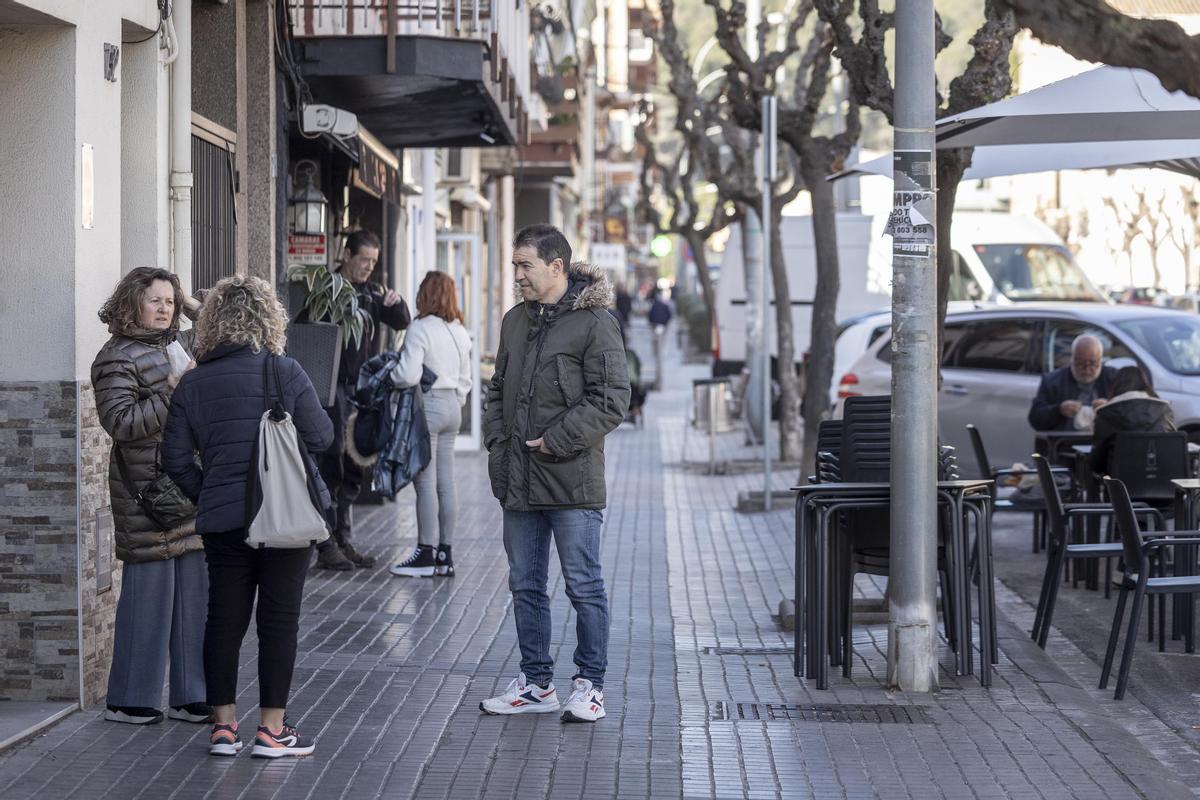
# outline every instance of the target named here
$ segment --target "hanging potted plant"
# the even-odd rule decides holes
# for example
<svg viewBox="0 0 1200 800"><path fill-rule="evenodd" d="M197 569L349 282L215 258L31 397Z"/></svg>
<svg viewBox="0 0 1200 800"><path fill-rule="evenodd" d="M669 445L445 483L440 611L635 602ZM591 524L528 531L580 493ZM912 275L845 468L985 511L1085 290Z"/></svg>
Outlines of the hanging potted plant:
<svg viewBox="0 0 1200 800"><path fill-rule="evenodd" d="M365 337L373 336L373 324L368 312L361 307L353 285L339 274L332 272L324 265L292 264L288 269L290 304L296 316L305 316L308 322L291 322L288 334L288 353L299 362L308 374L324 405L331 406L336 396L337 379L344 342L352 342L357 349ZM301 300L296 294L304 295Z"/></svg>

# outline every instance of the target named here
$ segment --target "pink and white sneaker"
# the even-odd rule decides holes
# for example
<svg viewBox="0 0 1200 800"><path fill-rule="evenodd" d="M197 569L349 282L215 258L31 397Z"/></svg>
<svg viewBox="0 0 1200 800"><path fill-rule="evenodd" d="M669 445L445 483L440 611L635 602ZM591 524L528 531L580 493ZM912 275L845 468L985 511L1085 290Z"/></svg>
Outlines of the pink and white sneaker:
<svg viewBox="0 0 1200 800"><path fill-rule="evenodd" d="M590 680L582 678L576 678L573 683L573 689L563 709L561 718L563 722L594 722L606 716L603 704L604 696L602 690L596 689Z"/></svg>
<svg viewBox="0 0 1200 800"><path fill-rule="evenodd" d="M527 682L523 671L508 686L505 692L499 696L487 699L480 703L480 710L488 714L497 715L506 715L528 713L543 713L558 712L560 706L556 691L552 683L543 688Z"/></svg>

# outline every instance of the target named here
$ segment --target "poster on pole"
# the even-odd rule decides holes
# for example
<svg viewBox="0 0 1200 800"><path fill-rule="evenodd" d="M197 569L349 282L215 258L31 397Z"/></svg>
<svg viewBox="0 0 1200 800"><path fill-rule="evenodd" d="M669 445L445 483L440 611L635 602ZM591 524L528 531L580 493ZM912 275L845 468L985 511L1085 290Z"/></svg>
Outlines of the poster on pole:
<svg viewBox="0 0 1200 800"><path fill-rule="evenodd" d="M885 228L885 234L892 235L894 252L922 256L929 255L935 242L935 230L934 226L936 202L933 187L933 175L934 165L932 151L895 151L894 156L893 174L894 180L894 199L893 208Z"/></svg>

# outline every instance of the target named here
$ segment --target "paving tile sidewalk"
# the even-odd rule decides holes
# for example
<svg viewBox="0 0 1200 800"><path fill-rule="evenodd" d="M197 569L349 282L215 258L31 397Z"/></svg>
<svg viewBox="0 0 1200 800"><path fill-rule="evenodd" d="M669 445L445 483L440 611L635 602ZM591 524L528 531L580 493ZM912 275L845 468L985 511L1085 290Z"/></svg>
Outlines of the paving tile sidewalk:
<svg viewBox="0 0 1200 800"><path fill-rule="evenodd" d="M477 702L504 688L519 666L499 530L499 510L487 490L484 458L459 454L460 522L454 545L459 575L450 580L393 579L385 568L416 541L410 489L395 503L360 513L361 548L382 558L378 568L349 575L312 572L306 590L291 717L319 742L316 757L287 763L209 758L205 752L206 729L173 721L143 729L103 722L96 710L81 711L25 744L0 754L0 798L378 797L468 798L1186 797L1192 794L1103 708L1006 621L1001 630L1002 661L992 691L943 672L941 692L931 696L892 695L880 689L886 646L880 626L857 627L854 679L833 678L831 691L817 692L791 676L790 639L777 629L770 612L791 589L791 511L745 516L732 511L738 492L761 487L755 475L708 476L682 463L690 379L704 374L671 352L665 391L650 396L645 429L621 428L608 442L611 507L606 516L603 556L612 609L607 719L594 726L560 724L555 717L481 717ZM575 626L556 565L550 577L560 687L570 678ZM893 721L819 721L799 707L817 705L880 714ZM257 697L252 639L244 649L240 701L247 710ZM707 444L692 436L687 460L705 460ZM878 593L878 584L862 581L864 593ZM252 731L255 718L247 713L242 728ZM1015 599L1004 610L1019 615Z"/></svg>

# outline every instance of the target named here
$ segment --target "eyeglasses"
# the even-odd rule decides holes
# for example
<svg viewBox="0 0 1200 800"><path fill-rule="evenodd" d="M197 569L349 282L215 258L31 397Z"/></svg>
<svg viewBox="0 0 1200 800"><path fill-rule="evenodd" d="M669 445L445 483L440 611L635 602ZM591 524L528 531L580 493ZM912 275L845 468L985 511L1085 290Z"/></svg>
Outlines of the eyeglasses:
<svg viewBox="0 0 1200 800"><path fill-rule="evenodd" d="M1101 360L1097 359L1086 360L1074 359L1072 363L1076 366L1081 367L1097 367L1101 365Z"/></svg>

